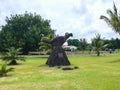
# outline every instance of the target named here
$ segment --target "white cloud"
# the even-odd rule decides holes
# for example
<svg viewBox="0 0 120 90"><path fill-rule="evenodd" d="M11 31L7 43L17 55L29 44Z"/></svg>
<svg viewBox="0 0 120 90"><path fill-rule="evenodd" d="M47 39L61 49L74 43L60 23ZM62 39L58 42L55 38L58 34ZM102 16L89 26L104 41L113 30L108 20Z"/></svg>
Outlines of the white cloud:
<svg viewBox="0 0 120 90"><path fill-rule="evenodd" d="M26 11L34 13L35 11L38 15L39 13L43 18L50 19L51 21L51 26L52 28L57 30L56 33L60 35L64 35L65 32L72 32L74 36L73 38L86 38L90 41L91 38L95 36L95 33L99 33L104 37L109 38L116 37L120 36L118 34L114 33L111 28L109 28L107 24L102 20L99 19L100 15L107 15L106 12L107 9L112 9L113 5L113 1L107 0L31 0L33 1L27 0L2 0L4 1L0 1L0 6L2 6L0 9L0 25L4 24L6 22L4 21L6 16L10 16L10 14L20 14L25 12ZM119 6L120 2L119 0L114 0L114 1L116 4L116 6Z"/></svg>

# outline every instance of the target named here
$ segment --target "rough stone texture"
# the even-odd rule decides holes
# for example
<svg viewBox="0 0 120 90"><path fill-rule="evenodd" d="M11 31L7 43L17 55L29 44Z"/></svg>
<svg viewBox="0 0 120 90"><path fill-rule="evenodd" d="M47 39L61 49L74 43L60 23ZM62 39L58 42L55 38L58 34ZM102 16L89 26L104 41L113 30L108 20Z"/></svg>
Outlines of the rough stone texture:
<svg viewBox="0 0 120 90"><path fill-rule="evenodd" d="M55 47L52 52L47 61L46 64L50 66L55 66L58 65L56 66L63 65L70 65L70 63L65 52L62 47L58 46L60 47Z"/></svg>
<svg viewBox="0 0 120 90"><path fill-rule="evenodd" d="M72 33L65 33L65 36L59 36L50 41L43 41L45 42L52 45L53 47L54 45L54 48L49 57L46 63L47 65L51 66L55 66L58 65L56 66L63 65L70 65L70 63L64 50L62 47L62 46L65 42L70 36L73 36Z"/></svg>

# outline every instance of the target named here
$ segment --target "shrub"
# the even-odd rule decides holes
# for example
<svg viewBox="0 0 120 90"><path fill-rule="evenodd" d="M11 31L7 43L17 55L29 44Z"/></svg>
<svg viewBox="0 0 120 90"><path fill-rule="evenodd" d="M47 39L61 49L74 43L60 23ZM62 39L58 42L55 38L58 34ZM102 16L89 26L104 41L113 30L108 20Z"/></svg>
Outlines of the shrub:
<svg viewBox="0 0 120 90"><path fill-rule="evenodd" d="M7 64L5 63L3 63L1 67L0 73L0 77L8 76L7 75L7 73L13 71L14 68L8 68L7 70Z"/></svg>

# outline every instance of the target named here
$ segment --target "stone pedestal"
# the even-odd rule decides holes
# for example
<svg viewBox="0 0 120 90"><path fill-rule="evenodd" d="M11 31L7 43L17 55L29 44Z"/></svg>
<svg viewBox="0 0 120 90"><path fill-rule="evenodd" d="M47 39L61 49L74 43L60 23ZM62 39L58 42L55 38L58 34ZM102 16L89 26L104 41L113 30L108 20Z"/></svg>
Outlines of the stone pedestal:
<svg viewBox="0 0 120 90"><path fill-rule="evenodd" d="M59 47L55 47L49 57L46 63L47 65L51 66L55 66L66 65L70 65L70 63L64 50L61 46L57 46Z"/></svg>

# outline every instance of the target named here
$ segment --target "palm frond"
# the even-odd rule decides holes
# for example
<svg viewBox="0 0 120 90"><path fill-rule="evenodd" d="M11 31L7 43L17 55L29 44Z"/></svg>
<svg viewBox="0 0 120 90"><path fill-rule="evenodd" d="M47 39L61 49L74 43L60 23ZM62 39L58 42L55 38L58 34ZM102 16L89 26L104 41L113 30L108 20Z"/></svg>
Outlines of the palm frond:
<svg viewBox="0 0 120 90"><path fill-rule="evenodd" d="M4 72L6 71L7 64L5 63L4 63L1 68L1 71Z"/></svg>
<svg viewBox="0 0 120 90"><path fill-rule="evenodd" d="M101 14L100 19L102 19L109 25L111 25L111 23L108 17L107 17L103 15L102 16Z"/></svg>
<svg viewBox="0 0 120 90"><path fill-rule="evenodd" d="M107 13L110 17L114 15L114 13L109 9L108 8Z"/></svg>
<svg viewBox="0 0 120 90"><path fill-rule="evenodd" d="M114 12L117 16L118 15L116 6L114 2L113 1L113 6Z"/></svg>
<svg viewBox="0 0 120 90"><path fill-rule="evenodd" d="M120 15L118 15L117 9L115 3L113 1L113 11L111 10L107 10L107 14L109 15L109 18L105 16L101 15L100 19L103 19L114 31L120 34Z"/></svg>
<svg viewBox="0 0 120 90"><path fill-rule="evenodd" d="M13 71L14 68L7 68L7 64L5 63L3 63L0 70L0 76L3 76L1 77L6 76L7 76L7 73Z"/></svg>
<svg viewBox="0 0 120 90"><path fill-rule="evenodd" d="M18 53L20 49L15 49L14 47L10 47L12 48L9 48L7 53L2 56L2 60L7 62L10 61L10 62L15 61L16 62L16 60L20 60L25 61L25 60L24 56L19 56ZM17 64L18 63L16 63L16 64Z"/></svg>

